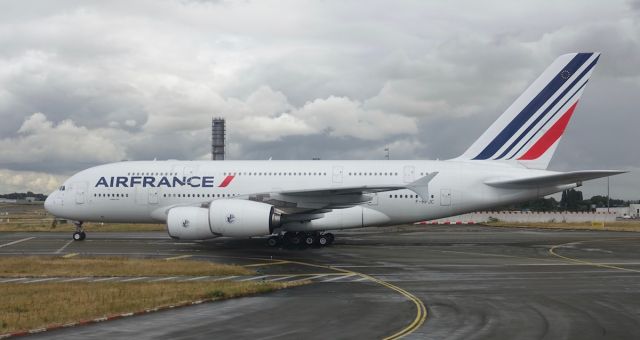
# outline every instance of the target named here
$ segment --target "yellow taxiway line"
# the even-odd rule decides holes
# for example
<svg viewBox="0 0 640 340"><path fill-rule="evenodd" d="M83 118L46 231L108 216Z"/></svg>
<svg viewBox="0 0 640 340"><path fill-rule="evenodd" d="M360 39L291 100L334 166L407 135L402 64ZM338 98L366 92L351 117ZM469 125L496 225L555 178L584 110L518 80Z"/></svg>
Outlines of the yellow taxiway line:
<svg viewBox="0 0 640 340"><path fill-rule="evenodd" d="M570 242L553 246L549 249L549 253L554 256L576 263L592 266L618 270L632 272L640 273L640 270L633 269L627 268L611 265L593 262L569 257L558 254L555 250L562 247L572 244L588 243L610 241L614 241L636 239L640 239L636 237L634 238L619 238L601 239Z"/></svg>
<svg viewBox="0 0 640 340"><path fill-rule="evenodd" d="M416 315L409 325L391 335L384 338L384 340L390 340L399 339L412 333L424 323L428 315L426 307L420 299L411 293L397 286L385 281L376 278L369 275L341 268L297 261L292 260L288 260L289 263L328 269L338 271L352 275L356 275L383 286L392 290L402 295L414 304L416 308Z"/></svg>

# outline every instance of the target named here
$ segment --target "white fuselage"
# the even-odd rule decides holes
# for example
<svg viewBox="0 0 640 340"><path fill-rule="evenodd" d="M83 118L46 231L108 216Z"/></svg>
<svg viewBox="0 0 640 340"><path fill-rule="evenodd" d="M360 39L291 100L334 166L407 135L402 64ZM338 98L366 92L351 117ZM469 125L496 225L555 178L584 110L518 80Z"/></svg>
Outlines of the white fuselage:
<svg viewBox="0 0 640 340"><path fill-rule="evenodd" d="M424 200L411 190L405 189L368 194L367 202L351 207L324 212L323 217L303 222L292 222L282 225L283 230L326 230L408 223L445 217L543 196L575 186L567 185L529 189L501 189L485 185L485 181L500 179L512 179L552 173L544 170L532 170L494 162L469 161L318 161L138 161L114 163L94 167L75 174L64 183L64 190L58 190L51 194L45 203L47 210L59 217L77 221L149 223L166 221L168 210L174 207L205 205L215 200L237 198L252 194L314 189L385 185L406 185L430 173L439 172L429 183L429 198Z"/></svg>

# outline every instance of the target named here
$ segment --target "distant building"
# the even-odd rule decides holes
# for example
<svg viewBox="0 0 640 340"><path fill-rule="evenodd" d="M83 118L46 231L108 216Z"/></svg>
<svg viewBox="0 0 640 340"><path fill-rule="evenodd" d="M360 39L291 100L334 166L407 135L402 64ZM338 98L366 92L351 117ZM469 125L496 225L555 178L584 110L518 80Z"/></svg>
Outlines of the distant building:
<svg viewBox="0 0 640 340"><path fill-rule="evenodd" d="M640 204L631 204L627 207L614 207L606 208L608 207L597 208L595 212L607 212L607 210L613 213L616 213L616 217L620 217L629 216L633 218L640 218Z"/></svg>

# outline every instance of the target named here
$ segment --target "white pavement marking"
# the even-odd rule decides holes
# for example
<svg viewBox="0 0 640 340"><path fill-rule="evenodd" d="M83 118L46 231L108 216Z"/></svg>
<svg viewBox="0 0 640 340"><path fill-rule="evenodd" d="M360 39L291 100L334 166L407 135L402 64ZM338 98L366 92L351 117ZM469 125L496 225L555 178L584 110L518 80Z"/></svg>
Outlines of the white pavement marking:
<svg viewBox="0 0 640 340"><path fill-rule="evenodd" d="M119 282L128 282L140 280L146 279L149 277L137 277L128 279L126 279Z"/></svg>
<svg viewBox="0 0 640 340"><path fill-rule="evenodd" d="M238 277L239 276L229 276L225 277L219 278L212 280L213 281L229 280L230 280L230 279Z"/></svg>
<svg viewBox="0 0 640 340"><path fill-rule="evenodd" d="M312 276L308 278L303 278L299 280L312 280L322 277L329 275L327 274L322 274L318 275Z"/></svg>
<svg viewBox="0 0 640 340"><path fill-rule="evenodd" d="M59 279L56 277L52 277L54 278L45 278L30 280L22 282L23 283L34 283L48 281Z"/></svg>
<svg viewBox="0 0 640 340"><path fill-rule="evenodd" d="M354 280L351 281L354 282L359 282L364 281L369 279L366 277L361 277L361 278Z"/></svg>
<svg viewBox="0 0 640 340"><path fill-rule="evenodd" d="M90 277L77 277L75 278L68 279L64 280L59 281L61 282L71 282L85 280L89 278Z"/></svg>
<svg viewBox="0 0 640 340"><path fill-rule="evenodd" d="M18 240L4 244L0 245L0 248L12 245L23 242L28 241L35 238L36 237L29 237L27 238L26 238Z"/></svg>
<svg viewBox="0 0 640 340"><path fill-rule="evenodd" d="M55 253L58 254L60 253L67 247L72 243L75 241L73 240L69 240L65 245L58 249Z"/></svg>
<svg viewBox="0 0 640 340"><path fill-rule="evenodd" d="M0 281L0 283L6 283L18 281L25 280L27 280L27 278L14 278L12 279L8 279Z"/></svg>
<svg viewBox="0 0 640 340"><path fill-rule="evenodd" d="M335 281L346 278L350 277L356 274L347 274L347 275L336 277L324 280L321 282L330 282Z"/></svg>
<svg viewBox="0 0 640 340"><path fill-rule="evenodd" d="M173 276L175 277L165 277L149 281L152 282L156 282L169 280L177 278L177 277Z"/></svg>
<svg viewBox="0 0 640 340"><path fill-rule="evenodd" d="M102 282L116 279L117 278L119 277L107 277L105 278L101 278L93 280L92 282Z"/></svg>
<svg viewBox="0 0 640 340"><path fill-rule="evenodd" d="M194 256L192 255L179 255L181 256L177 256L166 258L164 259L167 261L182 259L188 258Z"/></svg>
<svg viewBox="0 0 640 340"><path fill-rule="evenodd" d="M286 276L273 279L272 279L268 281L272 281L271 282L284 280L294 277L299 275L289 275L291 276Z"/></svg>
<svg viewBox="0 0 640 340"><path fill-rule="evenodd" d="M238 281L242 281L240 282L244 281L249 281L258 280L269 276L271 275L264 275L260 276L251 277L244 279Z"/></svg>
<svg viewBox="0 0 640 340"><path fill-rule="evenodd" d="M199 277L195 277L186 279L181 281L181 282L194 281L203 279L208 277L210 276L201 276Z"/></svg>

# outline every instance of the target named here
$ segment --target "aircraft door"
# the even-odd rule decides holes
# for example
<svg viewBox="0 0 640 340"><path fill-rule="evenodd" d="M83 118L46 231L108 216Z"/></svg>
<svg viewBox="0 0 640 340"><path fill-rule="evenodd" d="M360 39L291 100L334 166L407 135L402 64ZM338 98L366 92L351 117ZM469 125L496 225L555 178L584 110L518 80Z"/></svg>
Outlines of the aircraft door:
<svg viewBox="0 0 640 340"><path fill-rule="evenodd" d="M197 166L185 166L183 169L183 175L188 178L195 175L197 171Z"/></svg>
<svg viewBox="0 0 640 340"><path fill-rule="evenodd" d="M343 166L333 166L333 170L332 181L334 184L337 183L342 183L343 181Z"/></svg>
<svg viewBox="0 0 640 340"><path fill-rule="evenodd" d="M75 200L76 204L84 204L85 202L85 194L87 186L87 182L78 182L73 184L73 187L75 195Z"/></svg>
<svg viewBox="0 0 640 340"><path fill-rule="evenodd" d="M404 167L403 175L404 183L410 183L414 181L415 179L415 167L410 165L408 165Z"/></svg>
<svg viewBox="0 0 640 340"><path fill-rule="evenodd" d="M446 188L440 190L440 205L443 206L450 206L451 204L451 189Z"/></svg>
<svg viewBox="0 0 640 340"><path fill-rule="evenodd" d="M158 190L155 188L153 188L149 190L148 195L148 203L153 204L157 204L158 202L158 195L159 197Z"/></svg>

